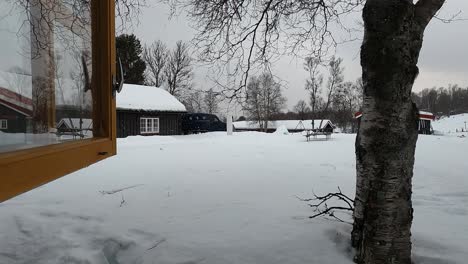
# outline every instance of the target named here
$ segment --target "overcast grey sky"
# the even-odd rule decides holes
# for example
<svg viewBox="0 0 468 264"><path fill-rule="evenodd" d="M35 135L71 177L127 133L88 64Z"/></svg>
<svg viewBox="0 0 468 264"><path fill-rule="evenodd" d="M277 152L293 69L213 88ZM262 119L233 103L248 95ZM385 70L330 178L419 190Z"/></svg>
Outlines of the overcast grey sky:
<svg viewBox="0 0 468 264"><path fill-rule="evenodd" d="M425 33L425 38L419 61L420 74L414 86L415 92L427 87L440 86L446 86L450 84L458 84L462 86L468 86L468 20L445 23L435 19L430 24ZM171 47L178 40L191 41L195 31L190 27L187 20L183 15L169 19L169 10L167 6L153 2L152 6L145 8L139 19L139 24L133 27L133 32L142 40L143 44L148 44L158 39L162 40ZM306 73L303 69L303 60L290 57L285 57L273 65L273 72L285 82L285 94L288 100L288 109L292 109L299 99L308 99L304 88ZM359 61L360 40L340 45L336 54L344 59L345 73L345 80L354 81L360 76L361 72ZM458 18L468 18L468 0L447 0L439 17L450 17L454 14L461 12ZM11 61L18 61L10 56L19 56L18 52L13 52L7 47L19 47L17 42L11 41L6 36L7 32L2 31L2 49L6 52L0 52L3 59L0 63L0 70L9 65ZM205 68L197 66L195 72L195 83L198 89L207 89L213 85L209 79L208 72ZM11 29L12 25L7 26L8 20L2 19L0 25L0 29ZM9 34L15 39L16 31ZM355 19L360 19L358 15Z"/></svg>
<svg viewBox="0 0 468 264"><path fill-rule="evenodd" d="M419 61L420 74L414 86L415 92L427 87L440 86L446 86L450 84L457 84L468 87L468 21L455 21L451 23L445 23L434 19L426 30L424 42ZM144 10L140 17L140 22L132 31L145 43L150 43L155 40L160 39L172 47L177 40L190 41L195 32L190 26L187 19L182 15L169 20L169 10L164 4L154 4ZM306 73L302 68L303 60L287 57L274 64L274 73L286 82L285 93L288 99L288 109L292 109L298 100L307 98L304 88ZM360 76L361 72L359 61L360 40L354 42L340 45L336 54L344 59L345 73L345 80L354 81ZM459 18L468 18L468 0L448 0L441 12L439 17L449 17L461 11ZM198 88L203 88L212 86L207 77L207 71L197 66L195 82Z"/></svg>

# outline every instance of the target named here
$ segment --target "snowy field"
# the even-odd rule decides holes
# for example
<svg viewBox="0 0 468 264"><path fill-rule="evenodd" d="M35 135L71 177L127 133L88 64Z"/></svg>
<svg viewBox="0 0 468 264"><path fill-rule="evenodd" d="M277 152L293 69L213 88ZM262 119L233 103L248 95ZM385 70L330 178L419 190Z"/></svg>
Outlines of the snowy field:
<svg viewBox="0 0 468 264"><path fill-rule="evenodd" d="M468 113L464 114L454 115L449 117L445 117L441 119L436 121L433 125L433 129L435 130L436 134L441 134L450 135L454 133L459 133L462 131L467 132L468 126Z"/></svg>
<svg viewBox="0 0 468 264"><path fill-rule="evenodd" d="M310 197L313 191L318 194L334 191L339 185L344 193L354 196L355 171L354 150L355 135L334 134L332 140L306 142L302 135L281 135L244 132L228 137L223 133L170 137L132 137L118 140L118 155L15 198L0 204L0 264L35 263L162 264L258 264L351 263L352 252L348 248L350 225L324 219L307 219L312 210L294 196ZM468 138L459 133L442 136L420 136L417 147L414 183L414 221L413 225L414 257L416 263L461 263L468 263Z"/></svg>

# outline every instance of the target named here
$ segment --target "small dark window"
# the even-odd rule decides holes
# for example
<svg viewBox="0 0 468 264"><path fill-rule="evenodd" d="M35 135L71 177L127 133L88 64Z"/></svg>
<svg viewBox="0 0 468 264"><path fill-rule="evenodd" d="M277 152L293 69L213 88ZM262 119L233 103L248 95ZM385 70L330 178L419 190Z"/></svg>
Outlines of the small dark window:
<svg viewBox="0 0 468 264"><path fill-rule="evenodd" d="M1 121L0 119L0 129L8 129L8 124L7 120L2 119Z"/></svg>

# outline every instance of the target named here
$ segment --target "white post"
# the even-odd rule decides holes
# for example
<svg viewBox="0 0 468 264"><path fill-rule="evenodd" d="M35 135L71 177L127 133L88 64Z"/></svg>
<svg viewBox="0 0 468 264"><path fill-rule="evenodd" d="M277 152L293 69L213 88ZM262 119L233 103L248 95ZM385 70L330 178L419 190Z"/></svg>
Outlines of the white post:
<svg viewBox="0 0 468 264"><path fill-rule="evenodd" d="M232 115L229 113L227 117L227 135L232 135L233 133L233 124Z"/></svg>

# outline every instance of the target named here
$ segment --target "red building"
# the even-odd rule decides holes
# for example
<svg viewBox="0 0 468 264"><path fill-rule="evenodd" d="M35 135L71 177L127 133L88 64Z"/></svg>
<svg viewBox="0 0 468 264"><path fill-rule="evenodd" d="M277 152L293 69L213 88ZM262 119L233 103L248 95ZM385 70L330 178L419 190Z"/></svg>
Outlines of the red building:
<svg viewBox="0 0 468 264"><path fill-rule="evenodd" d="M5 88L0 87L0 131L4 132L13 133L25 133L27 126L27 121L31 118L32 114L32 100L29 98Z"/></svg>

